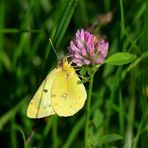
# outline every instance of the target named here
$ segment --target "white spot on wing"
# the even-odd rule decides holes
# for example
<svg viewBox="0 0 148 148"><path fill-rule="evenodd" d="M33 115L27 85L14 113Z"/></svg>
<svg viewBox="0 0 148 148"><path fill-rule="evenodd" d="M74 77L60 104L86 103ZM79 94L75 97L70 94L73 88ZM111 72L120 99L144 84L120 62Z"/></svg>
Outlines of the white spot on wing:
<svg viewBox="0 0 148 148"><path fill-rule="evenodd" d="M67 98L67 94L65 93L63 93L61 97L63 97L65 100Z"/></svg>

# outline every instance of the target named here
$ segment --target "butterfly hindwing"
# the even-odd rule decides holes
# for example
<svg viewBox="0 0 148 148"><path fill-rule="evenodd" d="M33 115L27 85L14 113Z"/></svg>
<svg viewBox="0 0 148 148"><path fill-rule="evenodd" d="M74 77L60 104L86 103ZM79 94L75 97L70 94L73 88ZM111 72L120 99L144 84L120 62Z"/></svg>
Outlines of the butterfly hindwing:
<svg viewBox="0 0 148 148"><path fill-rule="evenodd" d="M86 98L86 93L84 85L81 83L82 84L78 84L78 81L80 81L79 77L78 77L73 68L71 67L73 69L71 72L67 72L66 69L61 71L56 77L56 79L54 79L51 92L51 98L52 106L55 112L60 116L70 116L74 114L80 110L84 105Z"/></svg>

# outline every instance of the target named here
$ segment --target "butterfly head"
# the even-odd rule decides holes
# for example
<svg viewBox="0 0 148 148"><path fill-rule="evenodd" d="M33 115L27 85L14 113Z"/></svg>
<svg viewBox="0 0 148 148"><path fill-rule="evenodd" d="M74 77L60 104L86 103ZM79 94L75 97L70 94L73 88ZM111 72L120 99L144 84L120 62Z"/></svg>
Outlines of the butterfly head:
<svg viewBox="0 0 148 148"><path fill-rule="evenodd" d="M68 73L73 73L74 72L74 68L70 65L72 64L68 62L67 57L64 57L64 59L58 61L58 67L60 67L65 71Z"/></svg>
<svg viewBox="0 0 148 148"><path fill-rule="evenodd" d="M64 62L62 66L62 68L65 72L66 71L67 74L71 74L75 72L73 67L67 62Z"/></svg>

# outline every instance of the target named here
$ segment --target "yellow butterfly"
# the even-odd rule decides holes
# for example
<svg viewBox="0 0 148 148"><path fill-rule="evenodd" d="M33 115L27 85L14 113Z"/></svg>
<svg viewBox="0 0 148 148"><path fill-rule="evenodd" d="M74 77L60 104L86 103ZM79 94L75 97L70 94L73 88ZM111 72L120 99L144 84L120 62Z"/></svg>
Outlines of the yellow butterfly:
<svg viewBox="0 0 148 148"><path fill-rule="evenodd" d="M84 105L85 101L87 97L86 91L84 86L83 83L79 84L78 81L80 81L80 80L71 64L69 63L68 63L67 59L64 59L61 65L60 65L56 68L50 72L40 86L30 103L27 110L27 116L30 118L40 118L56 114L60 116L65 116L63 117L71 116L78 112Z"/></svg>

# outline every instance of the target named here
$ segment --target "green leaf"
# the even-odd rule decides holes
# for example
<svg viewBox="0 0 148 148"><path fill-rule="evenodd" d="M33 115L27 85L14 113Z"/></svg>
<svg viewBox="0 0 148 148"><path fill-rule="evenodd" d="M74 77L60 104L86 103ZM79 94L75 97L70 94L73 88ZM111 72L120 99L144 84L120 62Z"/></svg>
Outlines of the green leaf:
<svg viewBox="0 0 148 148"><path fill-rule="evenodd" d="M136 56L127 52L119 52L114 54L104 61L104 63L110 64L113 65L122 65L127 64L135 60L136 58Z"/></svg>
<svg viewBox="0 0 148 148"><path fill-rule="evenodd" d="M82 76L86 75L87 70L85 70L87 69L82 67L80 70L80 75Z"/></svg>
<svg viewBox="0 0 148 148"><path fill-rule="evenodd" d="M85 76L85 77L82 78L81 83L85 83L89 81L90 79L90 78Z"/></svg>
<svg viewBox="0 0 148 148"><path fill-rule="evenodd" d="M91 76L95 74L98 69L100 65L98 65L96 66L91 67L87 66L86 68L88 75Z"/></svg>
<svg viewBox="0 0 148 148"><path fill-rule="evenodd" d="M108 134L106 135L101 137L98 141L98 145L100 145L112 142L123 139L123 137L117 134Z"/></svg>
<svg viewBox="0 0 148 148"><path fill-rule="evenodd" d="M101 124L103 120L103 116L102 112L98 109L97 109L94 114L93 118L93 122L96 128L98 128Z"/></svg>

